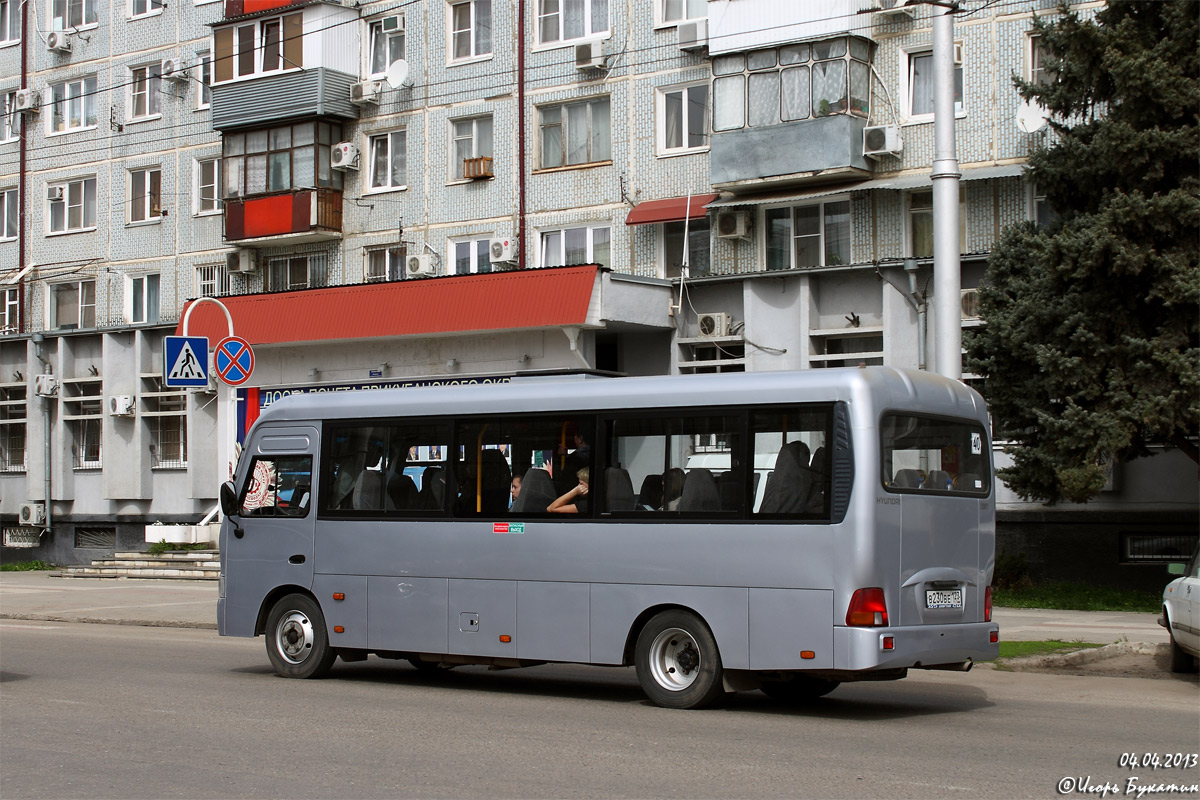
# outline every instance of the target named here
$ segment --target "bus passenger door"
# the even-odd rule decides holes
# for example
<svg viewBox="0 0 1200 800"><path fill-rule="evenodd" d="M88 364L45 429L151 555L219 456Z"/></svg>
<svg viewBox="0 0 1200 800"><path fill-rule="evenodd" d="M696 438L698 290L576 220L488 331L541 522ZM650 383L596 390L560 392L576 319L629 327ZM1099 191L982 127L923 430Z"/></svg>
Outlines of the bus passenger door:
<svg viewBox="0 0 1200 800"><path fill-rule="evenodd" d="M314 569L315 490L313 477L319 440L317 429L309 426L270 429L253 439L241 458L250 460L239 490L239 513L221 544L226 576L225 631L227 635L254 636L253 627L264 599L275 587L291 585L305 590L312 586Z"/></svg>

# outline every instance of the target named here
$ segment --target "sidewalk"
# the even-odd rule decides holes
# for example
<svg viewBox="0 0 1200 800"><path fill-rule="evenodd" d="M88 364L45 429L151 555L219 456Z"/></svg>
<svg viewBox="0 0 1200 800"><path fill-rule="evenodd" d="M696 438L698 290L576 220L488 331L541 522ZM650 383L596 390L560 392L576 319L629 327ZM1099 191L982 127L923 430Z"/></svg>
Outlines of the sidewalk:
<svg viewBox="0 0 1200 800"><path fill-rule="evenodd" d="M0 573L0 618L215 629L218 586L215 582L135 580L87 580L51 578L44 572L12 573ZM1167 631L1158 625L1154 613L1055 611L1025 609L995 608L993 618L1000 627L1002 641L1056 639L1100 643L1122 641L1155 644L1169 642Z"/></svg>

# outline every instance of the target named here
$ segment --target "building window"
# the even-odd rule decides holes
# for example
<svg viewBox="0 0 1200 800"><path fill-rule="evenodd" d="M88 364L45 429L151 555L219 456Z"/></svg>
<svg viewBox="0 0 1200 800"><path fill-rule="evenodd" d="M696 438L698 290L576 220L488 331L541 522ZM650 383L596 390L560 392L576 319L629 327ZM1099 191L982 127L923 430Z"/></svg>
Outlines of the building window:
<svg viewBox="0 0 1200 800"><path fill-rule="evenodd" d="M457 2L452 4L451 25L451 46L452 60L461 60L481 57L492 54L492 0L468 0L464 2Z"/></svg>
<svg viewBox="0 0 1200 800"><path fill-rule="evenodd" d="M200 160L195 160L194 182L195 190L193 205L193 213L197 215L219 212L220 208L219 202L220 194L219 180L221 171L219 157Z"/></svg>
<svg viewBox="0 0 1200 800"><path fill-rule="evenodd" d="M697 218L687 222L679 221L663 223L663 275L668 279L683 276L685 241L687 258L687 276L696 277L709 274L711 265L710 252L710 231L708 218Z"/></svg>
<svg viewBox="0 0 1200 800"><path fill-rule="evenodd" d="M402 130L370 137L370 158L371 162L370 189L376 190L402 188L407 185L406 168L406 132Z"/></svg>
<svg viewBox="0 0 1200 800"><path fill-rule="evenodd" d="M53 328L62 329L95 328L95 280L85 280L56 284L51 287L52 317Z"/></svg>
<svg viewBox="0 0 1200 800"><path fill-rule="evenodd" d="M145 376L143 380L141 399L143 406L142 415L146 422L150 440L149 448L154 469L185 468L188 462L187 454L186 391L164 386L162 376Z"/></svg>
<svg viewBox="0 0 1200 800"><path fill-rule="evenodd" d="M1041 35L1030 35L1029 40L1029 70L1026 77L1030 83L1037 85L1048 85L1054 82L1055 78L1048 70L1046 65L1048 57Z"/></svg>
<svg viewBox="0 0 1200 800"><path fill-rule="evenodd" d="M157 167L133 170L129 171L129 209L129 222L133 223L157 220L162 217L161 169Z"/></svg>
<svg viewBox="0 0 1200 800"><path fill-rule="evenodd" d="M1047 227L1054 223L1059 217L1057 211L1050 205L1043 191L1035 184L1031 184L1030 189L1032 201L1031 215L1034 222L1040 227Z"/></svg>
<svg viewBox="0 0 1200 800"><path fill-rule="evenodd" d="M404 277L405 271L406 248L402 244L367 250L365 254L364 277L365 282L379 282L400 280Z"/></svg>
<svg viewBox="0 0 1200 800"><path fill-rule="evenodd" d="M451 179L459 179L490 176L493 153L493 118L489 115L466 119L452 120L452 131L454 160L451 165Z"/></svg>
<svg viewBox="0 0 1200 800"><path fill-rule="evenodd" d="M869 332L858 335L817 335L812 337L814 353L809 356L810 366L814 368L855 367L862 365L870 366L883 364L883 333Z"/></svg>
<svg viewBox="0 0 1200 800"><path fill-rule="evenodd" d="M490 237L458 241L451 244L453 253L452 261L453 267L453 274L460 275L476 273L487 273L492 271L490 256Z"/></svg>
<svg viewBox="0 0 1200 800"><path fill-rule="evenodd" d="M201 265L197 267L196 276L197 295L204 297L221 297L231 294L231 284L229 272L225 263L217 263L217 264Z"/></svg>
<svg viewBox="0 0 1200 800"><path fill-rule="evenodd" d="M222 137L224 174L221 186L224 198L234 198L266 193L288 191L295 187L313 187L343 189L343 173L330 167L330 147L341 140L341 126L328 123L306 122L243 133L227 134Z"/></svg>
<svg viewBox="0 0 1200 800"><path fill-rule="evenodd" d="M909 104L908 109L910 116L931 116L934 112L934 89L935 85L933 52L909 53L908 76ZM963 65L956 62L954 71L955 91L954 114L964 114L963 87Z"/></svg>
<svg viewBox="0 0 1200 800"><path fill-rule="evenodd" d="M263 73L304 68L302 13L293 13L219 28L214 31L215 57L214 72L215 82L219 83Z"/></svg>
<svg viewBox="0 0 1200 800"><path fill-rule="evenodd" d="M543 107L539 108L541 141L541 168L548 168L611 161L610 132L610 98L604 97L568 104Z"/></svg>
<svg viewBox="0 0 1200 800"><path fill-rule="evenodd" d="M370 75L374 77L382 77L394 62L405 58L405 33L403 16L392 16L372 22L370 26Z"/></svg>
<svg viewBox="0 0 1200 800"><path fill-rule="evenodd" d="M768 270L773 270L803 267L843 265L851 263L850 202L846 200L804 206L772 208L766 211L766 262Z"/></svg>
<svg viewBox="0 0 1200 800"><path fill-rule="evenodd" d="M0 142L13 141L19 137L19 114L15 111L16 91L9 91L2 94L3 106L2 111L3 115L0 119Z"/></svg>
<svg viewBox="0 0 1200 800"><path fill-rule="evenodd" d="M73 438L72 447L73 465L74 469L97 469L102 467L102 419L98 417L89 419L73 419L69 421Z"/></svg>
<svg viewBox="0 0 1200 800"><path fill-rule="evenodd" d="M193 76L197 83L197 110L208 109L211 105L213 74L213 61L212 54L206 50L196 53L196 69Z"/></svg>
<svg viewBox="0 0 1200 800"><path fill-rule="evenodd" d="M661 26L672 25L689 20L707 18L707 0L655 0L655 8L658 21Z"/></svg>
<svg viewBox="0 0 1200 800"><path fill-rule="evenodd" d="M721 131L774 125L841 113L867 118L870 108L870 80L872 45L864 39L848 37L716 57L713 61L713 130Z"/></svg>
<svg viewBox="0 0 1200 800"><path fill-rule="evenodd" d="M83 27L97 24L97 7L96 0L50 0L51 13L50 14L50 30L64 30ZM19 9L19 5L15 8Z"/></svg>
<svg viewBox="0 0 1200 800"><path fill-rule="evenodd" d="M161 13L164 6L163 0L130 0L129 13L131 18L135 18L153 15Z"/></svg>
<svg viewBox="0 0 1200 800"><path fill-rule="evenodd" d="M0 334L6 335L20 332L20 297L18 288L5 288L2 294L4 304L0 308Z"/></svg>
<svg viewBox="0 0 1200 800"><path fill-rule="evenodd" d="M134 323L157 323L159 319L160 295L160 274L151 273L131 277L129 284L129 322Z"/></svg>
<svg viewBox="0 0 1200 800"><path fill-rule="evenodd" d="M49 229L49 233L68 233L94 229L96 225L96 178L92 177L58 184L50 184L47 188Z"/></svg>
<svg viewBox="0 0 1200 800"><path fill-rule="evenodd" d="M95 127L97 123L96 108L97 79L94 75L80 79L50 85L50 100L51 111L49 119L50 133L60 133L87 128Z"/></svg>
<svg viewBox="0 0 1200 800"><path fill-rule="evenodd" d="M27 389L24 384L0 387L0 472L24 472L26 468L25 460Z"/></svg>
<svg viewBox="0 0 1200 800"><path fill-rule="evenodd" d="M21 36L21 21L20 10L21 4L20 0L0 0L0 44L20 42Z"/></svg>
<svg viewBox="0 0 1200 800"><path fill-rule="evenodd" d="M611 230L607 225L596 227L580 227L545 231L541 232L539 262L542 267L589 264L598 264L604 267L610 267L610 242Z"/></svg>
<svg viewBox="0 0 1200 800"><path fill-rule="evenodd" d="M660 90L657 95L658 103L658 149L661 154L672 154L702 150L709 146L708 84L704 84Z"/></svg>
<svg viewBox="0 0 1200 800"><path fill-rule="evenodd" d="M18 191L15 187L14 188L0 189L0 240L15 239L18 235Z"/></svg>
<svg viewBox="0 0 1200 800"><path fill-rule="evenodd" d="M609 32L608 11L608 0L538 0L538 44L551 44L598 36Z"/></svg>
<svg viewBox="0 0 1200 800"><path fill-rule="evenodd" d="M928 258L934 255L934 229L933 190L909 193L909 227L911 250L911 256L917 258ZM966 219L965 194L960 187L959 228L960 253L966 249Z"/></svg>
<svg viewBox="0 0 1200 800"><path fill-rule="evenodd" d="M327 262L325 254L314 254L270 259L268 263L265 290L274 292L325 286L327 282Z"/></svg>
<svg viewBox="0 0 1200 800"><path fill-rule="evenodd" d="M94 469L102 466L102 444L103 384L101 378L62 380L60 387L64 420L69 424L73 439L72 446L73 466L77 469Z"/></svg>
<svg viewBox="0 0 1200 800"><path fill-rule="evenodd" d="M131 68L131 79L130 120L146 119L161 116L161 64L154 64L145 66Z"/></svg>

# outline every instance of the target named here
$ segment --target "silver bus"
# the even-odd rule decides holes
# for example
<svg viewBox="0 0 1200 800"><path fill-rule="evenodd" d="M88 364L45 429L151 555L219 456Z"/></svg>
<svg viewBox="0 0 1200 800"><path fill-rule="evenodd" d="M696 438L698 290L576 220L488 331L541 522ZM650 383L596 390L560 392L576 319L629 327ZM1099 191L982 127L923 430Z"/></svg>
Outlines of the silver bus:
<svg viewBox="0 0 1200 800"><path fill-rule="evenodd" d="M324 675L336 660L405 659L421 671L471 664L504 668L556 662L633 667L651 701L672 708L702 708L726 692L757 689L782 700L820 697L846 681L899 679L912 669L963 670L997 655L998 627L990 621L995 535L991 449L985 403L972 388L928 373L865 366L848 369L634 378L516 379L506 384L295 395L270 405L250 430L233 480L221 488L219 633L264 638L270 660L279 675L306 678Z"/></svg>

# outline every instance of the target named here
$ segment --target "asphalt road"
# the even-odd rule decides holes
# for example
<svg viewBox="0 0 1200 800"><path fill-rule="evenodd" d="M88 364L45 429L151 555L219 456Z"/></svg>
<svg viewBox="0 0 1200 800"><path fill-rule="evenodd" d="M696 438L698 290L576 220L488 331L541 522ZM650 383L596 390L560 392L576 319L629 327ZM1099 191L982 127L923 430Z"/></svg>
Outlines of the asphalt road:
<svg viewBox="0 0 1200 800"><path fill-rule="evenodd" d="M428 679L401 662L338 663L327 680L299 681L277 678L268 667L262 640L220 639L213 631L5 620L0 626L0 794L2 798L417 797L921 797L1056 797L1059 780L1074 777L1101 782L1200 782L1200 771L1122 768L1122 755L1200 751L1200 700L1194 682L1009 673L980 667L968 674L916 673L901 682L847 685L807 707L782 707L756 691L735 695L717 710L667 711L647 704L630 669L560 666L493 672L471 666Z"/></svg>

